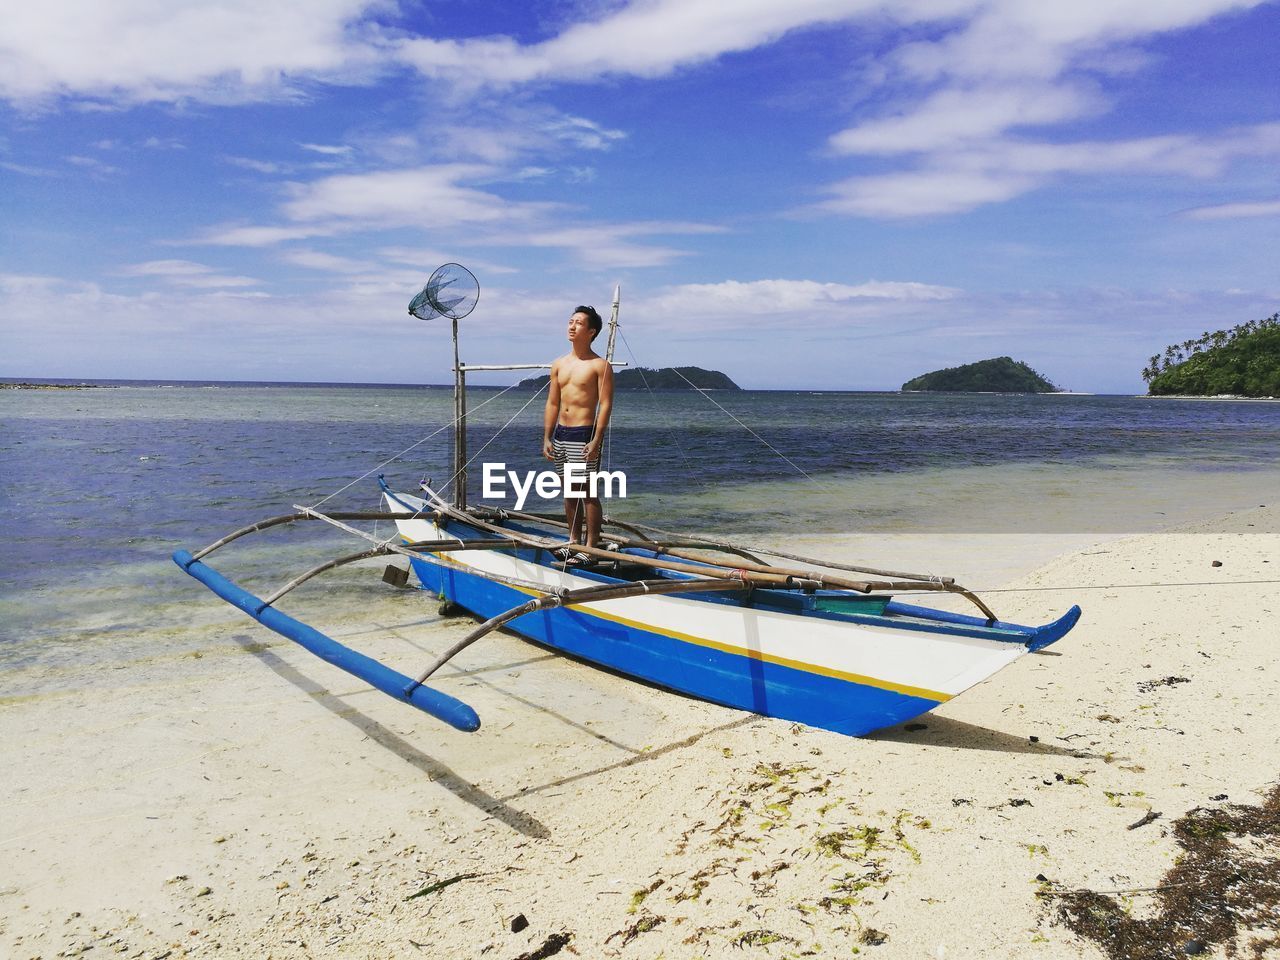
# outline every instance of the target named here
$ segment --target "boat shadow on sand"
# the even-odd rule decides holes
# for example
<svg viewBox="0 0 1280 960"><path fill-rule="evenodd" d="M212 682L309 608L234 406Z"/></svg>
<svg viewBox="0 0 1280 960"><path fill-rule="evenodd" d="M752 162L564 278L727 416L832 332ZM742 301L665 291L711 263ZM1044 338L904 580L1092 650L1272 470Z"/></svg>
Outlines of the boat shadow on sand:
<svg viewBox="0 0 1280 960"><path fill-rule="evenodd" d="M247 635L234 635L234 641L282 678L307 694L319 704L344 721L351 724L372 740L456 795L460 799L483 811L523 835L539 839L550 838L551 832L543 823L526 813L516 809L474 785L439 760L427 754L411 743L351 705L348 700L331 692L327 687L302 673L271 650Z"/></svg>
<svg viewBox="0 0 1280 960"><path fill-rule="evenodd" d="M1021 736L936 714L926 714L918 721L881 730L868 735L868 739L901 743L933 748L956 748L983 751L1094 759L1103 759L1101 755L1086 749L1042 742L1029 736ZM1112 756L1112 760L1128 758Z"/></svg>

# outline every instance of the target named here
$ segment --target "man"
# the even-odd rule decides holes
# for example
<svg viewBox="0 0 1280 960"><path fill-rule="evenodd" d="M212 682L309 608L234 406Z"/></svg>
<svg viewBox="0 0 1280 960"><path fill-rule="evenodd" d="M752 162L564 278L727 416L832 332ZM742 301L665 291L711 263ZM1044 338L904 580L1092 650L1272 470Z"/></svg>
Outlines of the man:
<svg viewBox="0 0 1280 960"><path fill-rule="evenodd" d="M556 360L551 368L548 398L544 414L543 456L555 462L564 481L566 463L585 463L588 476L599 469L600 451L611 414L613 394L612 365L593 351L592 344L604 324L593 306L577 306L568 323L569 353ZM582 543L594 547L598 543L603 509L588 481L586 498L569 497L566 481L564 507L570 534L570 544ZM589 555L581 554L573 558L581 562L588 560ZM582 535L585 518L585 541Z"/></svg>

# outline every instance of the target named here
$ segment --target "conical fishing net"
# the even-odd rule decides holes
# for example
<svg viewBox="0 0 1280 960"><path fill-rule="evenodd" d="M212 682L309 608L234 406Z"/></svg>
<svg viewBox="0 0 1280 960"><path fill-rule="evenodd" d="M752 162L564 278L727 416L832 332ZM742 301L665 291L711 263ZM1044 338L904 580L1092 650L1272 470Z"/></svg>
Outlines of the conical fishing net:
<svg viewBox="0 0 1280 960"><path fill-rule="evenodd" d="M468 269L457 263L447 263L438 268L431 276L424 287L409 304L409 313L421 319L427 320L440 316L455 320L461 319L471 313L478 301L480 292L478 281Z"/></svg>

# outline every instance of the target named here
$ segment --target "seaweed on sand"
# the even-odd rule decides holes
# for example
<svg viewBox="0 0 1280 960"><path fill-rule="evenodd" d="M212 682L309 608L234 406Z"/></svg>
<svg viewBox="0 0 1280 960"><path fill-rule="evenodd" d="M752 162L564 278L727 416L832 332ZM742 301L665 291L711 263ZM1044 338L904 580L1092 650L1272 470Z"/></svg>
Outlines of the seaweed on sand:
<svg viewBox="0 0 1280 960"><path fill-rule="evenodd" d="M1194 808L1174 823L1174 836L1184 852L1159 885L1149 891L1115 891L1119 893L1150 892L1154 898L1153 910L1145 917L1132 917L1121 902L1108 894L1083 889L1063 894L1057 908L1058 916L1072 932L1099 945L1112 960L1154 960L1204 952L1221 943L1228 957L1240 956L1242 947L1257 958L1280 942L1280 827L1280 785L1275 786L1259 807L1237 804Z"/></svg>
<svg viewBox="0 0 1280 960"><path fill-rule="evenodd" d="M573 934L566 932L554 933L545 939L542 945L533 950L520 955L515 960L544 960L559 953L572 940Z"/></svg>
<svg viewBox="0 0 1280 960"><path fill-rule="evenodd" d="M626 946L639 936L654 929L665 921L666 917L646 913L628 927L610 934L605 940L606 945L616 937L621 937L621 946Z"/></svg>

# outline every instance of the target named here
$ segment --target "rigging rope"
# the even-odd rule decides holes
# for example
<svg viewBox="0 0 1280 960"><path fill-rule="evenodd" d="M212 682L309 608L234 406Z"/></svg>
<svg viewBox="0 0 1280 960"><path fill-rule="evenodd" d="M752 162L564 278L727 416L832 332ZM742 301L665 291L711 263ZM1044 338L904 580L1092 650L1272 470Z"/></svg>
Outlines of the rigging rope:
<svg viewBox="0 0 1280 960"><path fill-rule="evenodd" d="M745 430L754 438L811 482L817 483L816 479L775 447L730 411L720 404L703 389L698 387L676 368L672 367L673 371L690 386ZM619 327L619 333L629 353L639 369L639 362L624 334ZM682 448L677 443L677 448L685 462L689 474L702 483L684 455ZM647 380L641 371L642 380L652 396L653 391L648 386Z"/></svg>
<svg viewBox="0 0 1280 960"><path fill-rule="evenodd" d="M521 408L470 458L464 463L460 470L454 473L441 487L441 491L447 489L455 482L462 472L466 470L524 411L531 404L549 387L549 382L540 387ZM513 388L508 386L507 390Z"/></svg>
<svg viewBox="0 0 1280 960"><path fill-rule="evenodd" d="M741 426L756 439L810 481L817 482L814 478L790 459L784 455L732 413L720 404L704 390L698 387L676 368L672 368L674 372L692 388L696 390L715 406Z"/></svg>
<svg viewBox="0 0 1280 960"><path fill-rule="evenodd" d="M672 438L674 447L681 457L685 467L686 477L690 477L701 487L706 490L707 486L693 466L686 455L682 444L676 435L674 430L668 430L668 435ZM656 401L657 398L644 373L644 369L640 364L619 324L618 331L630 357L650 397Z"/></svg>
<svg viewBox="0 0 1280 960"><path fill-rule="evenodd" d="M337 490L311 505L309 509L316 509L329 500L337 496L354 485L366 479L384 467L400 458L445 430L455 426L460 418L454 417L451 421L385 460ZM476 406L473 410L477 410L502 396L520 384L516 383L504 389Z"/></svg>

